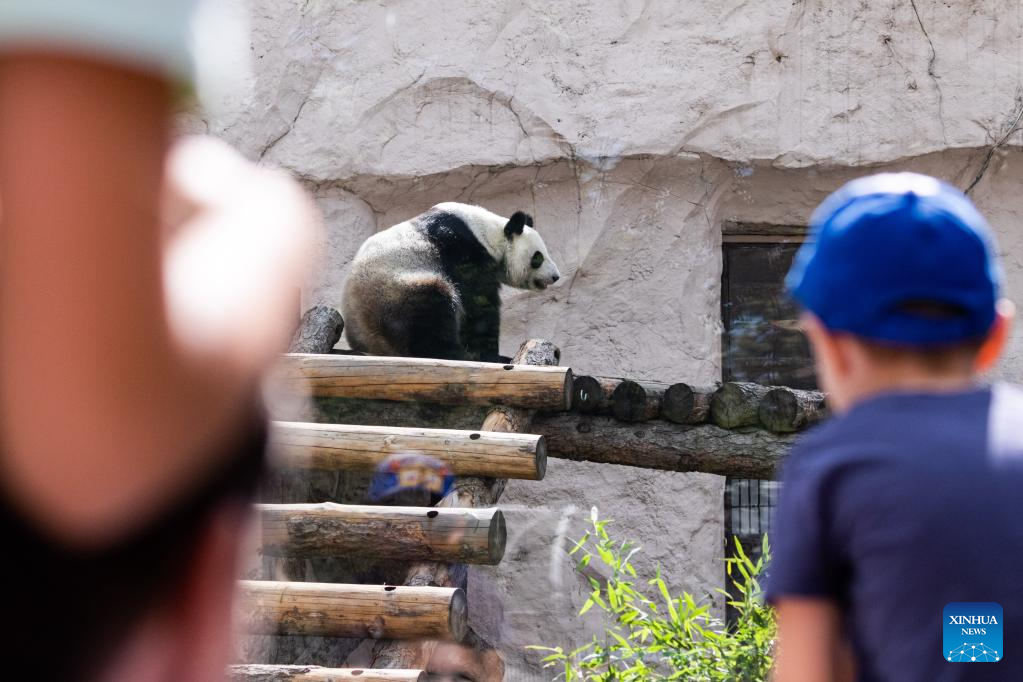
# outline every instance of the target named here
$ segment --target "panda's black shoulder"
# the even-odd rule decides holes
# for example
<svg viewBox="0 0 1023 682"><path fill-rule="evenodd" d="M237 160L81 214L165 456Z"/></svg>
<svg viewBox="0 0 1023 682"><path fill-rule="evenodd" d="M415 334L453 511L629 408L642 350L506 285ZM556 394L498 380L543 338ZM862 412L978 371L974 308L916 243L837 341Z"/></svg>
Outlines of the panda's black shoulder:
<svg viewBox="0 0 1023 682"><path fill-rule="evenodd" d="M412 221L414 228L428 239L437 249L446 266L477 264L481 267L493 267L494 260L472 231L466 221L456 213L442 209L434 208L422 214Z"/></svg>

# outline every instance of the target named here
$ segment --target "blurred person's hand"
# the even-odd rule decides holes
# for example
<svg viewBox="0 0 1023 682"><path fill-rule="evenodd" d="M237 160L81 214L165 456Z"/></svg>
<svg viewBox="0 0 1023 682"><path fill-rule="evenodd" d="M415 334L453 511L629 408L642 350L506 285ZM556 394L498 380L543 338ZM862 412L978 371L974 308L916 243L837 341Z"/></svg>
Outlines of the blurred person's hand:
<svg viewBox="0 0 1023 682"><path fill-rule="evenodd" d="M92 59L30 51L0 55L0 195L3 203L0 280L0 489L27 518L70 545L108 543L144 526L219 468L240 431L251 427L261 369L286 343L289 326L297 321L296 296L311 247L316 211L295 181L256 166L213 139L189 139L168 147L171 89L161 76Z"/></svg>
<svg viewBox="0 0 1023 682"><path fill-rule="evenodd" d="M188 137L175 142L168 156L161 215L165 238L164 278L169 322L176 339L198 356L216 356L244 379L251 379L286 343L299 317L296 292L310 266L315 233L319 225L317 210L296 182L285 174L256 166L216 138Z"/></svg>

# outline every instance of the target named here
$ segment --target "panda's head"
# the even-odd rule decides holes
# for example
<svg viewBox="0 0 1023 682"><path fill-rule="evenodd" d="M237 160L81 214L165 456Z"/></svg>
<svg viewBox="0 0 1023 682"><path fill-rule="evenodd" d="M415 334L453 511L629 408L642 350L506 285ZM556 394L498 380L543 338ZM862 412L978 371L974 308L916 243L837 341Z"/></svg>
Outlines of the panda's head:
<svg viewBox="0 0 1023 682"><path fill-rule="evenodd" d="M503 283L513 287L530 290L543 290L559 280L560 274L558 267L551 258L544 242L536 230L532 227L533 221L531 216L520 211L513 214L504 227L503 233L506 240L503 279Z"/></svg>

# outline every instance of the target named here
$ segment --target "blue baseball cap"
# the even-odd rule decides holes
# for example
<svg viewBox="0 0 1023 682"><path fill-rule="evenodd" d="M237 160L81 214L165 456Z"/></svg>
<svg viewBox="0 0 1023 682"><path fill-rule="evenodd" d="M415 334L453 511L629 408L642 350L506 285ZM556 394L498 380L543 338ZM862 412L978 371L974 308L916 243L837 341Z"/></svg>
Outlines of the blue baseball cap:
<svg viewBox="0 0 1023 682"><path fill-rule="evenodd" d="M853 180L829 196L812 215L810 239L800 248L785 282L796 301L819 318L827 328L898 345L920 346L949 344L985 336L994 324L996 303L1002 277L991 228L962 191L932 177L911 173L885 173Z"/></svg>

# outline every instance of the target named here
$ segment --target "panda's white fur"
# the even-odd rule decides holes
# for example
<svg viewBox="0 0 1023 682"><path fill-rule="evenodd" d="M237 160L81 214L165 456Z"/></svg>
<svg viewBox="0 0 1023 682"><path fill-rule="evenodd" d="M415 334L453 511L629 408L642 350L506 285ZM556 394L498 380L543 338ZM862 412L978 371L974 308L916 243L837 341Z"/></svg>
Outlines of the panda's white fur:
<svg viewBox="0 0 1023 682"><path fill-rule="evenodd" d="M353 349L377 355L388 355L505 361L498 353L500 318L499 284L530 290L542 290L560 279L560 273L528 215L518 212L508 219L475 205L445 202L424 213L370 237L357 252L344 288L343 309L346 335Z"/></svg>

